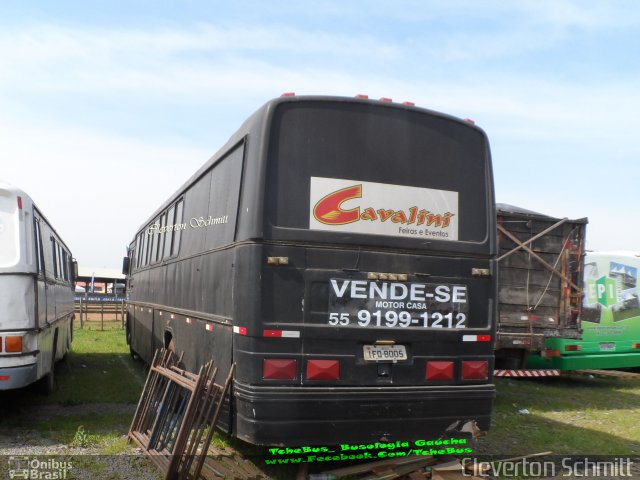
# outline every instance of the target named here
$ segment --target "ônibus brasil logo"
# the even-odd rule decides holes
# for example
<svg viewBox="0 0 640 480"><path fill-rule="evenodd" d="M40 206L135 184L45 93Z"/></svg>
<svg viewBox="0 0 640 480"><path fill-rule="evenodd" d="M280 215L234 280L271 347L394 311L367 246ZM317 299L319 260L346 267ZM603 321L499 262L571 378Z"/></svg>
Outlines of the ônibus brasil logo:
<svg viewBox="0 0 640 480"><path fill-rule="evenodd" d="M313 214L316 220L327 225L345 225L360 221L383 222L389 221L396 224L421 225L445 228L449 227L452 218L455 214L448 211L442 214L434 213L416 206L401 210L381 208L376 209L372 207L343 209L342 204L348 200L362 198L363 185L359 184L340 189L325 196L314 205Z"/></svg>

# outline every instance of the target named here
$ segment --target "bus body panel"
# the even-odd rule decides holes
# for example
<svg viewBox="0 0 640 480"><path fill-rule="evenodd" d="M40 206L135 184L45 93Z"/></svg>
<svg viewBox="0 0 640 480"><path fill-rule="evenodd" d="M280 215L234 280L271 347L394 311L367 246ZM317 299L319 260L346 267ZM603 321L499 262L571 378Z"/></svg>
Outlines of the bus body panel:
<svg viewBox="0 0 640 480"><path fill-rule="evenodd" d="M27 274L10 274L5 275L0 275L0 312L4 312L0 318L0 331L17 330L25 330L35 328L35 314L36 306L34 280L32 276Z"/></svg>
<svg viewBox="0 0 640 480"><path fill-rule="evenodd" d="M585 290L582 309L582 325L583 331L581 340L565 339L549 339L546 343L546 349L558 352L557 356L549 357L535 356L529 359L529 365L541 368L555 368L563 370L621 368L640 368L640 285L638 285L638 271L640 267L640 260L636 254L625 252L588 252L585 258L584 280Z"/></svg>
<svg viewBox="0 0 640 480"><path fill-rule="evenodd" d="M496 304L495 225L491 163L486 137L480 129L445 115L404 106L329 97L307 97L272 101L251 117L227 144L146 221L130 244L129 300L127 326L131 348L149 362L156 345L173 346L191 371L211 357L220 368L218 383L236 362L228 423L235 435L251 443L280 445L384 438L385 430L396 438L439 432L452 423L474 420L487 429L494 394L492 345ZM330 189L352 183L363 188L363 201L394 203L402 195L417 204L374 207L381 230L361 228L374 204L340 205L361 212L350 229L313 228L314 207L329 191L315 199L312 185L321 184ZM345 301L346 285L357 285L351 300L357 299L360 288L421 292L423 303L403 315L404 326L391 326L396 307L383 307L388 326L360 326L355 319L376 302ZM364 347L390 343L404 348L408 358L395 363L364 360ZM449 226L447 213L460 217L457 229L447 240L441 234L422 238L399 229L415 223L443 230ZM319 360L338 361L340 374L332 380L308 378L308 366ZM292 378L275 380L264 375L265 364L281 360L296 362ZM451 379L426 381L427 362L450 365ZM418 325L416 320L432 314L451 315L445 328ZM350 325L332 325L332 305L341 308L337 318L350 318ZM426 202L442 199L443 211L428 212ZM482 373L474 378L462 371L470 365L481 365ZM401 274L401 287L383 279ZM456 326L451 323L454 314L466 320ZM330 294L335 281L343 296ZM398 230L385 228L386 222L398 223ZM455 289L458 300L445 300ZM394 169L391 173L379 169L380 164ZM379 411L375 418L361 412ZM408 412L419 412L416 421Z"/></svg>
<svg viewBox="0 0 640 480"><path fill-rule="evenodd" d="M0 353L0 391L23 387L52 372L54 363L65 355L69 348L72 337L72 323L74 316L74 299L71 278L72 258L66 246L26 193L5 184L0 185L0 245L5 253L0 269L0 340L4 348ZM6 347L8 338L13 340L20 338L20 350L11 351Z"/></svg>
<svg viewBox="0 0 640 480"><path fill-rule="evenodd" d="M364 388L339 390L327 387L306 389L292 388L273 388L249 389L238 381L234 387L237 409L235 429L238 437L251 443L291 446L379 443L438 439L450 427L448 437L457 437L462 426L472 419L481 430L489 430L491 408L495 391L487 385L441 389L413 387ZM406 421L408 412L412 421Z"/></svg>

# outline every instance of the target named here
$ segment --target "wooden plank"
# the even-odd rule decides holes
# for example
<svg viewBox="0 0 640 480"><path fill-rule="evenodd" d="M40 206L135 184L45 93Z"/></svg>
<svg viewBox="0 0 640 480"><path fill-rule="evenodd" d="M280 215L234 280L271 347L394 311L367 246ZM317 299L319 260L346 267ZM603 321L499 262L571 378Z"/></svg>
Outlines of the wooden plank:
<svg viewBox="0 0 640 480"><path fill-rule="evenodd" d="M562 296L562 292L557 290L548 289L540 299L540 294L543 292L536 289L527 289L526 287L504 286L500 286L498 294L500 304L519 305L525 307L530 306L532 307L536 305L547 307L554 307L559 308L559 300Z"/></svg>
<svg viewBox="0 0 640 480"><path fill-rule="evenodd" d="M500 271L505 268L518 268L544 271L548 271L537 260L525 252L518 252L506 258L499 263L499 267ZM557 254L539 253L538 255L546 261L547 263L554 264L558 256Z"/></svg>
<svg viewBox="0 0 640 480"><path fill-rule="evenodd" d="M562 286L560 280L545 269L544 270L527 268L504 267L499 269L499 281L501 286L524 286L528 285L533 290L537 289L542 290L548 285L552 288L558 289Z"/></svg>
<svg viewBox="0 0 640 480"><path fill-rule="evenodd" d="M527 246L521 244L521 247L529 253L547 268L549 271L563 279L563 281L567 282L573 289L577 291L582 291L572 281L561 273L553 266L547 262L543 259ZM498 225L498 230L506 235L513 240L517 242L519 240L509 232L505 228Z"/></svg>
<svg viewBox="0 0 640 480"><path fill-rule="evenodd" d="M410 464L414 464L419 462L425 458L422 457L401 457L392 459L365 463L342 468L324 471L322 473L329 475L333 475L337 477L350 475L354 475L371 471L375 468L389 466L389 465L394 466ZM432 459L432 457L427 457L428 459Z"/></svg>

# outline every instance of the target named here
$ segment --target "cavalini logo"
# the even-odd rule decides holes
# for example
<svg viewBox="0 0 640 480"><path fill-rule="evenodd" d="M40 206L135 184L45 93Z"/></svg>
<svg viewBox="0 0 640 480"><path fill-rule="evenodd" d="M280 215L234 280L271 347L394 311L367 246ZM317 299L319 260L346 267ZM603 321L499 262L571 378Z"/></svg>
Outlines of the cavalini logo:
<svg viewBox="0 0 640 480"><path fill-rule="evenodd" d="M350 199L358 198L362 198L362 185L360 184L338 190L327 195L315 204L313 215L319 222L330 225L342 225L354 222L360 220L360 207L347 210L341 208L342 203Z"/></svg>
<svg viewBox="0 0 640 480"><path fill-rule="evenodd" d="M311 177L311 202L310 229L335 230L400 236L433 237L444 240L457 240L457 216L458 196L457 192L367 182Z"/></svg>

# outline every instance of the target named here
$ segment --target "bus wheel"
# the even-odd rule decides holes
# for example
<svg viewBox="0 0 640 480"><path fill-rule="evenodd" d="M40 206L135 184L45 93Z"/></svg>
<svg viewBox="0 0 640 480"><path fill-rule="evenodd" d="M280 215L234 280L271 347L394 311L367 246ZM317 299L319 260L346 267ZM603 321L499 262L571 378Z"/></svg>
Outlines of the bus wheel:
<svg viewBox="0 0 640 480"><path fill-rule="evenodd" d="M140 356L138 354L132 347L131 338L131 333L127 327L126 334L126 341L129 347L129 350L131 358L135 361L136 361L140 360Z"/></svg>
<svg viewBox="0 0 640 480"><path fill-rule="evenodd" d="M53 369L42 378L41 390L43 394L48 396L54 392L55 388L55 377Z"/></svg>
<svg viewBox="0 0 640 480"><path fill-rule="evenodd" d="M131 345L129 348L131 358L135 361L139 361L140 360L140 356L131 348Z"/></svg>
<svg viewBox="0 0 640 480"><path fill-rule="evenodd" d="M54 392L56 384L55 379L55 350L52 357L51 370L39 381L41 382L40 387L41 393L48 396Z"/></svg>

